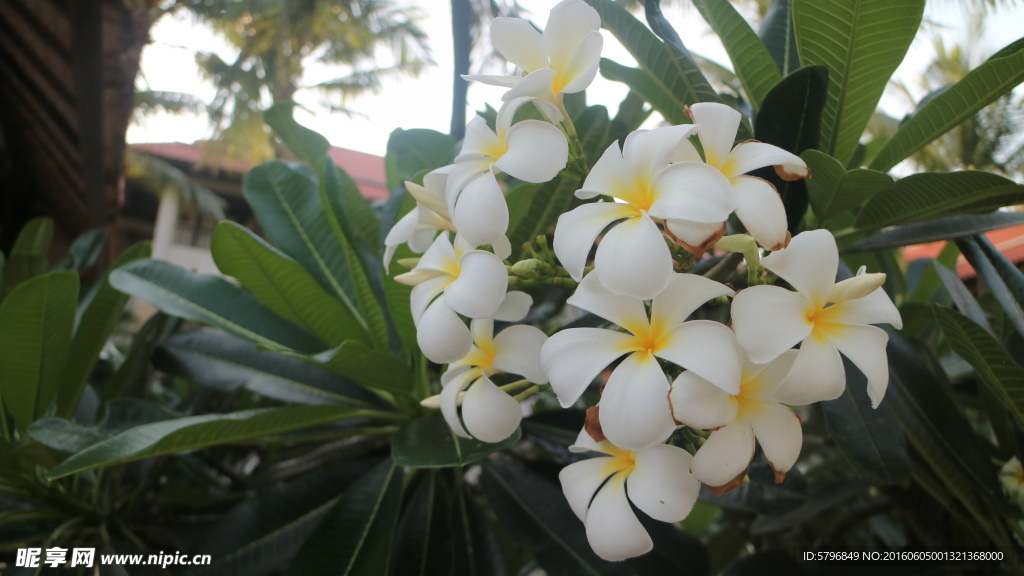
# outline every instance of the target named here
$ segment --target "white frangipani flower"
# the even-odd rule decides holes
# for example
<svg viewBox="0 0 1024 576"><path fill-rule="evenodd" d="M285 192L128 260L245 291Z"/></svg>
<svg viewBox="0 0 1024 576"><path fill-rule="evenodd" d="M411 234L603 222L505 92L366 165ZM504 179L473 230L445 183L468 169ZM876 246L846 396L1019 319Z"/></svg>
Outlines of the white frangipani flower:
<svg viewBox="0 0 1024 576"><path fill-rule="evenodd" d="M474 343L469 353L462 359L451 364L442 376L443 389L440 396L440 406L444 417L455 434L467 438L471 436L486 442L500 442L517 430L522 417L520 404L491 381L490 377L499 373L509 373L519 375L536 384L546 383L547 379L540 365L540 350L547 337L543 332L532 326L518 325L505 328L497 336L493 336L494 318L472 320L471 327ZM462 407L460 422L458 407L460 403Z"/></svg>
<svg viewBox="0 0 1024 576"><path fill-rule="evenodd" d="M875 408L882 399L887 387L889 375L886 352L888 337L885 331L869 324L888 323L898 329L903 328L899 312L881 286L885 278L885 274L862 274L835 284L839 260L835 238L826 230L812 230L796 235L786 249L771 254L762 260L764 267L781 277L798 291L793 292L777 286L755 286L742 291L735 298L732 308L733 326L740 344L755 364L771 361L799 342L800 347L790 372L775 392L792 404L804 404L839 397L845 388L845 375L840 353L848 357L867 377L869 398Z"/></svg>
<svg viewBox="0 0 1024 576"><path fill-rule="evenodd" d="M687 112L693 122L699 126L699 136L707 164L720 170L730 182L735 204L736 215L759 244L769 250L777 250L785 247L787 240L787 221L784 206L774 186L767 181L745 174L758 168L773 166L780 177L786 180L795 180L811 176L803 159L776 146L751 140L732 147L743 115L727 105L715 103L699 103L688 107ZM669 222L669 229L685 242L696 246L701 244L695 234L700 227L681 228L674 222ZM684 145L688 150L685 156L689 159L700 159L697 150L687 141ZM704 233L710 233L713 229L707 226Z"/></svg>
<svg viewBox="0 0 1024 576"><path fill-rule="evenodd" d="M602 454L597 457L579 461L565 467L559 474L559 480L570 507L585 525L589 543L597 555L606 560L617 561L645 554L653 548L652 540L631 509L630 502L653 519L665 522L679 522L689 514L699 494L699 483L690 472L691 455L672 445L658 444L633 451L620 449L605 438L597 442L583 429L570 450L577 452L593 451Z"/></svg>
<svg viewBox="0 0 1024 576"><path fill-rule="evenodd" d="M707 301L734 292L723 285L697 275L675 274L663 292L653 299L649 319L643 300L613 294L601 285L594 274L589 274L580 284L568 303L620 325L627 333L599 328L574 328L562 331L550 337L541 351L541 363L562 406L571 406L600 372L621 356L626 356L613 371L603 390L600 402L600 419L604 433L615 445L630 449L639 449L666 438L675 429L667 399L669 383L658 362L658 357L695 372L732 395L739 391L740 371L734 336L726 326L707 320L684 321L689 315Z"/></svg>
<svg viewBox="0 0 1024 576"><path fill-rule="evenodd" d="M396 281L413 287L411 295L411 312L417 328L417 342L426 357L435 363L450 363L465 357L472 345L472 336L459 314L471 318L486 318L495 315L505 299L508 280L507 271L501 260L489 252L478 250L457 234L453 245L445 232L435 240L412 271L395 277Z"/></svg>
<svg viewBox="0 0 1024 576"><path fill-rule="evenodd" d="M525 182L538 183L550 181L565 167L568 159L568 144L563 133L550 123L537 120L523 120L513 125L512 121L517 109L529 99L521 98L504 104L499 110L496 121L496 131L491 131L482 117L478 116L469 122L461 151L456 159L447 184L447 204L451 219L460 233L471 243L477 245L492 244L499 257L507 257L511 251L505 234L508 228L509 218L507 203L494 174L499 170Z"/></svg>
<svg viewBox="0 0 1024 576"><path fill-rule="evenodd" d="M613 143L596 163L576 196L585 200L602 194L620 201L585 204L559 217L554 234L553 247L556 255L569 274L578 281L582 278L588 254L598 235L611 223L622 220L607 232L598 247L594 262L595 272L604 286L612 292L643 299L651 299L665 288L672 274L672 261L669 250L656 221L665 220L672 228L672 221L681 219L712 224L718 228L734 207L729 182L719 171L701 162L680 161L679 149L696 127L688 125L665 127L647 131L636 131L627 136L620 152L617 142Z"/></svg>
<svg viewBox="0 0 1024 576"><path fill-rule="evenodd" d="M435 234L440 230L457 231L451 219L445 198L445 194L448 176L454 166L450 165L432 171L423 177L423 186L407 181L405 183L406 190L417 200L417 206L395 223L385 239L385 249L384 259L385 271L389 271L389 264L398 246L403 243L407 243L413 252L421 254L428 249L433 242Z"/></svg>
<svg viewBox="0 0 1024 576"><path fill-rule="evenodd" d="M795 464L802 445L802 433L799 417L785 405L790 399L775 394L776 388L789 372L797 352L791 349L769 364L754 364L742 353L742 373L739 393L731 395L690 371L684 372L673 382L669 397L673 416L677 422L694 428L715 430L694 456L690 469L698 479L720 494L732 489L743 477L753 456L756 437L775 473L777 482L781 482L786 472Z"/></svg>
<svg viewBox="0 0 1024 576"><path fill-rule="evenodd" d="M603 42L600 30L601 21L598 12L581 0L564 0L551 9L547 24L542 35L528 22L519 18L496 18L491 23L490 34L493 45L506 59L524 72L526 76L465 75L465 79L510 88L502 99L506 101L521 97L530 97L561 105L562 94L579 92L587 88L596 76Z"/></svg>

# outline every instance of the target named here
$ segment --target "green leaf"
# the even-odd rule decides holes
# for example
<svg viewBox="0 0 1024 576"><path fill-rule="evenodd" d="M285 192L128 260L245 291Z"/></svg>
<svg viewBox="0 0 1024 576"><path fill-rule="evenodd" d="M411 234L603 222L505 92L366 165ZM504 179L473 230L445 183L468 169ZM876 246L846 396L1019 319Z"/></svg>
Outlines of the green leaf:
<svg viewBox="0 0 1024 576"><path fill-rule="evenodd" d="M251 344L214 329L202 328L172 336L161 344L153 358L154 366L169 374L188 379L199 384L227 391L243 388L259 395L281 401L315 405L338 404L356 407L365 407L379 403L379 399L361 388L329 372L317 368L299 360L268 351L256 351Z"/></svg>
<svg viewBox="0 0 1024 576"><path fill-rule="evenodd" d="M387 574L395 528L402 502L402 472L392 462L386 461L377 466L347 489L338 502L327 514L297 555L286 574L290 576L303 576L314 574L328 576L376 576Z"/></svg>
<svg viewBox="0 0 1024 576"><path fill-rule="evenodd" d="M380 252L377 248L380 240L380 224L369 205L361 195L354 182L343 172L331 169L333 162L328 158L325 185L321 187L321 199L329 224L333 230L351 278L359 307L366 322L371 339L378 348L386 348L388 344L388 330L383 308L376 293L383 290L381 285L372 283L366 270L374 271L373 279L380 281L381 273ZM359 241L347 231L354 228L370 251L360 250ZM335 175L339 181L335 185ZM330 192L337 189L341 192Z"/></svg>
<svg viewBox="0 0 1024 576"><path fill-rule="evenodd" d="M947 308L934 307L935 315L943 334L953 351L971 365L983 384L1000 400L1002 405L1008 410L1020 427L1024 428L1024 369L1017 365L1011 356L994 337L983 328L963 315Z"/></svg>
<svg viewBox="0 0 1024 576"><path fill-rule="evenodd" d="M451 163L456 153L456 143L449 135L427 129L403 129L399 128L390 133L385 156L388 189L392 191L401 186L406 180L410 180L418 173L435 169Z"/></svg>
<svg viewBox="0 0 1024 576"><path fill-rule="evenodd" d="M520 466L501 460L490 460L484 463L481 483L488 502L514 540L532 550L542 568L549 574L571 574L597 576L608 575L623 575L631 573L624 564L606 562L595 555L587 540L584 527L568 505L560 487Z"/></svg>
<svg viewBox="0 0 1024 576"><path fill-rule="evenodd" d="M998 523L996 509L1003 506L997 479L997 468L991 463L989 452L981 443L955 401L949 383L931 369L922 357L896 332L887 329L890 337L887 352L890 365L890 387L885 402L891 402L907 439L928 464L931 470L964 507L993 542L1009 546L1009 541L1003 528Z"/></svg>
<svg viewBox="0 0 1024 576"><path fill-rule="evenodd" d="M314 276L324 289L341 300L353 315L365 322L356 303L358 298L345 253L337 248L339 240L325 212L325 206L321 201L320 187L314 175L304 166L272 161L256 167L245 176L243 187L245 197L267 235L283 252L297 261Z"/></svg>
<svg viewBox="0 0 1024 576"><path fill-rule="evenodd" d="M998 274L1006 285L1012 297L1019 304L1024 305L1024 275L1016 265L1008 260L1006 256L993 246L990 240L984 236L977 236L976 241L990 261Z"/></svg>
<svg viewBox="0 0 1024 576"><path fill-rule="evenodd" d="M17 286L0 305L0 395L4 405L22 430L48 410L61 387L63 370L71 345L79 285L78 273L70 271L58 271L31 278Z"/></svg>
<svg viewBox="0 0 1024 576"><path fill-rule="evenodd" d="M329 346L336 346L349 339L368 344L369 338L358 321L340 301L326 292L300 264L274 248L247 229L233 222L223 221L216 226L211 241L211 254L221 272L235 278L257 298L280 316L304 328Z"/></svg>
<svg viewBox="0 0 1024 576"><path fill-rule="evenodd" d="M761 515L750 525L749 534L753 536L762 536L775 533L794 526L808 525L809 521L821 514L838 506L850 499L863 494L871 487L861 480L852 478L845 478L838 481L813 490L804 503L799 507L786 513L774 516L766 515Z"/></svg>
<svg viewBox="0 0 1024 576"><path fill-rule="evenodd" d="M985 330L991 332L991 328L986 315L974 296L954 271L935 261L934 268L937 272L943 285L944 285L951 297L953 302L960 311L982 326ZM930 314L934 318L934 313Z"/></svg>
<svg viewBox="0 0 1024 576"><path fill-rule="evenodd" d="M763 19L758 34L771 56L777 67L784 77L800 67L792 16L791 0L772 0L768 10Z"/></svg>
<svg viewBox="0 0 1024 576"><path fill-rule="evenodd" d="M472 439L461 438L453 434L444 419L438 415L415 419L403 425L396 434L392 444L392 457L398 465L420 468L431 468L461 466L474 462L492 453L503 449L517 442L521 436L521 430L517 429L510 437L500 442L491 444Z"/></svg>
<svg viewBox="0 0 1024 576"><path fill-rule="evenodd" d="M874 409L867 394L867 381L863 374L848 359L844 359L847 385L842 395L834 400L821 403L826 425L837 447L858 475L878 486L902 484L909 476L909 461L904 437L890 403L882 402Z"/></svg>
<svg viewBox="0 0 1024 576"><path fill-rule="evenodd" d="M149 257L151 253L151 242L139 242L127 249L101 278L78 306L78 317L57 400L57 414L68 419L73 414L101 351L120 321L130 296L117 290L108 283L111 272L133 261Z"/></svg>
<svg viewBox="0 0 1024 576"><path fill-rule="evenodd" d="M62 418L45 418L37 420L28 427L27 432L37 441L51 449L70 454L78 452L136 426L173 419L180 416L163 407L146 401L134 398L117 398L106 404L104 408L105 412L103 420L97 424L85 425Z"/></svg>
<svg viewBox="0 0 1024 576"><path fill-rule="evenodd" d="M1004 256L995 249L987 239L982 236L977 236L957 239L956 243L961 252L983 280L995 299L1002 308L1018 333L1024 336L1024 312L1021 308L1024 303L1024 279L1014 265L1005 260ZM1015 295L995 266L994 261L1002 261L1003 268L1008 272L1007 278L1016 282L1019 294ZM981 248L985 243L989 246L988 251Z"/></svg>
<svg viewBox="0 0 1024 576"><path fill-rule="evenodd" d="M360 415L359 411L340 406L303 406L247 410L226 414L212 414L175 419L134 427L73 455L45 474L51 480L84 471L157 456L194 450L210 446L252 441L270 435L293 431Z"/></svg>
<svg viewBox="0 0 1024 576"><path fill-rule="evenodd" d="M829 69L829 91L823 114L821 149L845 165L852 156L890 77L902 61L921 23L924 7L924 0L793 0L793 17L800 58L803 65L823 65Z"/></svg>
<svg viewBox="0 0 1024 576"><path fill-rule="evenodd" d="M214 325L244 339L273 348L286 347L305 352L314 352L323 348L315 338L297 326L279 317L250 294L238 288L219 276L194 274L176 265L161 260L143 259L128 264L112 272L110 278L111 285L121 291L148 301L167 314Z"/></svg>
<svg viewBox="0 0 1024 576"><path fill-rule="evenodd" d="M895 184L891 176L883 173L865 169L846 170L836 159L816 150L807 150L801 154L814 176L806 181L811 205L820 222L824 222L849 210L862 206L872 198L884 192L889 193Z"/></svg>
<svg viewBox="0 0 1024 576"><path fill-rule="evenodd" d="M632 93L639 95L664 117L666 121L673 125L692 123L676 96L664 82L652 73L642 68L634 68L620 64L607 58L601 58L599 66L600 73L605 79L615 82L620 82L628 86Z"/></svg>
<svg viewBox="0 0 1024 576"><path fill-rule="evenodd" d="M863 239L843 249L843 253L849 253L906 246L945 240L950 240L1016 225L1024 224L1024 212L994 212L990 214L953 216L895 227ZM819 176L815 171L815 179Z"/></svg>
<svg viewBox="0 0 1024 576"><path fill-rule="evenodd" d="M373 349L354 341L349 341L333 349L312 355L297 354L286 350L277 350L282 353L322 367L334 373L345 377L372 390L383 390L406 395L412 390L413 376L406 363L389 353Z"/></svg>
<svg viewBox="0 0 1024 576"><path fill-rule="evenodd" d="M650 30L623 8L610 0L587 0L588 4L595 8L601 17L602 27L610 31L634 57L650 79L661 86L661 90L674 96L676 101L674 106L663 109L655 102L650 102L672 124L689 123L688 119L679 119L683 112L683 106L700 102L721 102L720 98L707 81L694 61L675 47L658 39Z"/></svg>
<svg viewBox="0 0 1024 576"><path fill-rule="evenodd" d="M52 270L67 270L84 271L95 265L106 243L107 235L107 228L94 228L83 233L74 240L69 248L67 255L51 267Z"/></svg>
<svg viewBox="0 0 1024 576"><path fill-rule="evenodd" d="M6 260L3 252L0 252L0 302L5 295L5 278L4 271L6 263Z"/></svg>
<svg viewBox="0 0 1024 576"><path fill-rule="evenodd" d="M1024 185L991 173L979 171L961 171L946 173L918 173L899 180L888 193L874 196L858 214L855 224L858 229L868 229L972 212L988 212L1004 206L1024 203Z"/></svg>
<svg viewBox="0 0 1024 576"><path fill-rule="evenodd" d="M962 79L931 99L901 124L899 128L872 160L871 167L878 170L888 170L926 145L1010 91L1024 80L1024 37L1006 47L981 65L967 73Z"/></svg>
<svg viewBox="0 0 1024 576"><path fill-rule="evenodd" d="M785 150L798 155L804 151L818 146L821 123L821 112L827 89L827 71L821 67L806 67L798 70L784 78L769 91L765 97L760 112L755 118L754 127L755 137L760 141L780 147ZM804 179L793 181L783 180L770 166L753 173L770 182L779 192L786 210L788 228L793 235L798 232L808 204L807 185Z"/></svg>
<svg viewBox="0 0 1024 576"><path fill-rule="evenodd" d="M480 576L508 576L509 569L500 545L486 514L469 491L464 488L456 492L451 512L452 517L454 560L453 574Z"/></svg>
<svg viewBox="0 0 1024 576"><path fill-rule="evenodd" d="M728 0L695 0L694 4L722 42L747 95L755 110L759 109L769 91L783 79L766 46Z"/></svg>
<svg viewBox="0 0 1024 576"><path fill-rule="evenodd" d="M577 128L587 165L591 167L594 165L610 144L610 123L607 108L603 106L588 106L572 120Z"/></svg>
<svg viewBox="0 0 1024 576"><path fill-rule="evenodd" d="M198 554L209 554L214 560L212 564L191 569L184 573L188 576L260 576L277 573L291 561L326 515L342 499L340 494L368 471L370 464L378 462L360 460L337 464L304 476L293 482L264 490L236 505L220 519L211 531L212 538L201 542L194 552Z"/></svg>
<svg viewBox="0 0 1024 576"><path fill-rule="evenodd" d="M449 514L452 507L451 495L438 471L432 470L421 477L406 506L396 530L390 570L393 576L432 576L436 574L452 574L453 554L457 550L452 546Z"/></svg>
<svg viewBox="0 0 1024 576"><path fill-rule="evenodd" d="M46 217L32 219L22 228L8 257L5 269L5 277L4 288L8 294L21 283L46 272L47 266L47 258L53 235L53 219Z"/></svg>

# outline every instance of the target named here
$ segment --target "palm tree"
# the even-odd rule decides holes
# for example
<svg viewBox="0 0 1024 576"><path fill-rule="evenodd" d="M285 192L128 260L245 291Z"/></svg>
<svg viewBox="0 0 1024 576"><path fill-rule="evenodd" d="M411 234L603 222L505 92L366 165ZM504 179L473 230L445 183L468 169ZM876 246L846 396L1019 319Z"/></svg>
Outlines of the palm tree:
<svg viewBox="0 0 1024 576"><path fill-rule="evenodd" d="M213 148L215 154L243 157L256 161L272 156L274 151L269 134L262 122L262 111L274 104L291 102L298 90L315 89L329 96L333 110L351 114L346 105L348 98L379 88L382 78L406 74L416 75L432 63L425 33L419 26L420 13L412 7L385 0L178 0L169 12L185 12L211 27L239 51L234 61L225 61L213 53L196 54L201 71L216 85L216 97L207 107L215 133ZM305 67L312 62L344 67L346 74L336 79L311 86L302 84ZM391 61L382 65L386 55Z"/></svg>

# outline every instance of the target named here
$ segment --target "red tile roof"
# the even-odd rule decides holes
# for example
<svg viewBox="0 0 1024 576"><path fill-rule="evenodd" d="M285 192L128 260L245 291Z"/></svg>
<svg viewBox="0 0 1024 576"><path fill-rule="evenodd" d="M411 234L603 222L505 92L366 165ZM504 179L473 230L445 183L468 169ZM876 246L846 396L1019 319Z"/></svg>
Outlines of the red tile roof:
<svg viewBox="0 0 1024 576"><path fill-rule="evenodd" d="M991 231L985 234L994 246L998 250L1009 260L1018 265L1024 262L1024 225L1019 225ZM906 247L903 251L904 260L910 261L922 258L935 258L945 246L945 241L934 242ZM963 279L973 278L978 274L961 254L957 260L957 273Z"/></svg>
<svg viewBox="0 0 1024 576"><path fill-rule="evenodd" d="M332 146L328 152L333 162L351 176L358 186L364 197L373 200L383 200L389 196L386 181L384 158L374 155ZM173 142L171 143L152 143L132 144L131 148L166 159L187 162L198 165L203 160L212 167L229 173L241 175L253 167L253 163L235 158L222 158L212 162L202 158L203 152L199 145Z"/></svg>

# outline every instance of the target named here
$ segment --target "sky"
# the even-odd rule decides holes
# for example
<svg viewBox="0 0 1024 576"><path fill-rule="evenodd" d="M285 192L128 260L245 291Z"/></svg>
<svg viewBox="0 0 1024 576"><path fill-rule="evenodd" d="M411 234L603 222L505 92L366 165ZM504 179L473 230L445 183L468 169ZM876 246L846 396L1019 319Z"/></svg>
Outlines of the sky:
<svg viewBox="0 0 1024 576"><path fill-rule="evenodd" d="M389 134L396 128L429 128L447 133L450 124L452 85L450 2L439 0L402 0L418 6L424 17L421 26L426 31L436 65L418 77L386 81L379 93L351 100L345 106L360 113L354 117L329 111L322 95L313 90L299 90L295 99L307 110L297 110L296 120L322 133L333 145L383 156ZM210 30L185 18L163 17L151 31L152 42L144 50L141 63L144 82L150 89L187 92L209 102L215 93L211 84L200 79L194 57L196 51L214 51L230 62L234 52ZM988 21L988 26L981 38L972 38L964 29L968 17L955 1L929 2L926 12L927 29L919 33L896 75L910 84L931 59L933 38L936 34L971 45L983 58L1019 37L1020 24L1024 22L1024 3L999 9ZM127 138L130 143L153 142L193 142L212 135L205 115L157 115L129 128ZM729 67L725 51L694 8L686 3L674 2L664 11L690 50ZM605 104L612 114L627 91L624 85L606 80L599 75L587 92L589 104ZM503 89L471 83L468 97L470 111L499 105ZM635 59L605 30L603 56L627 65L635 65ZM899 118L912 109L912 104L895 90L888 90L881 104L889 114ZM343 75L343 70L308 65L304 83L311 85ZM520 0L532 20L543 27L551 1Z"/></svg>

